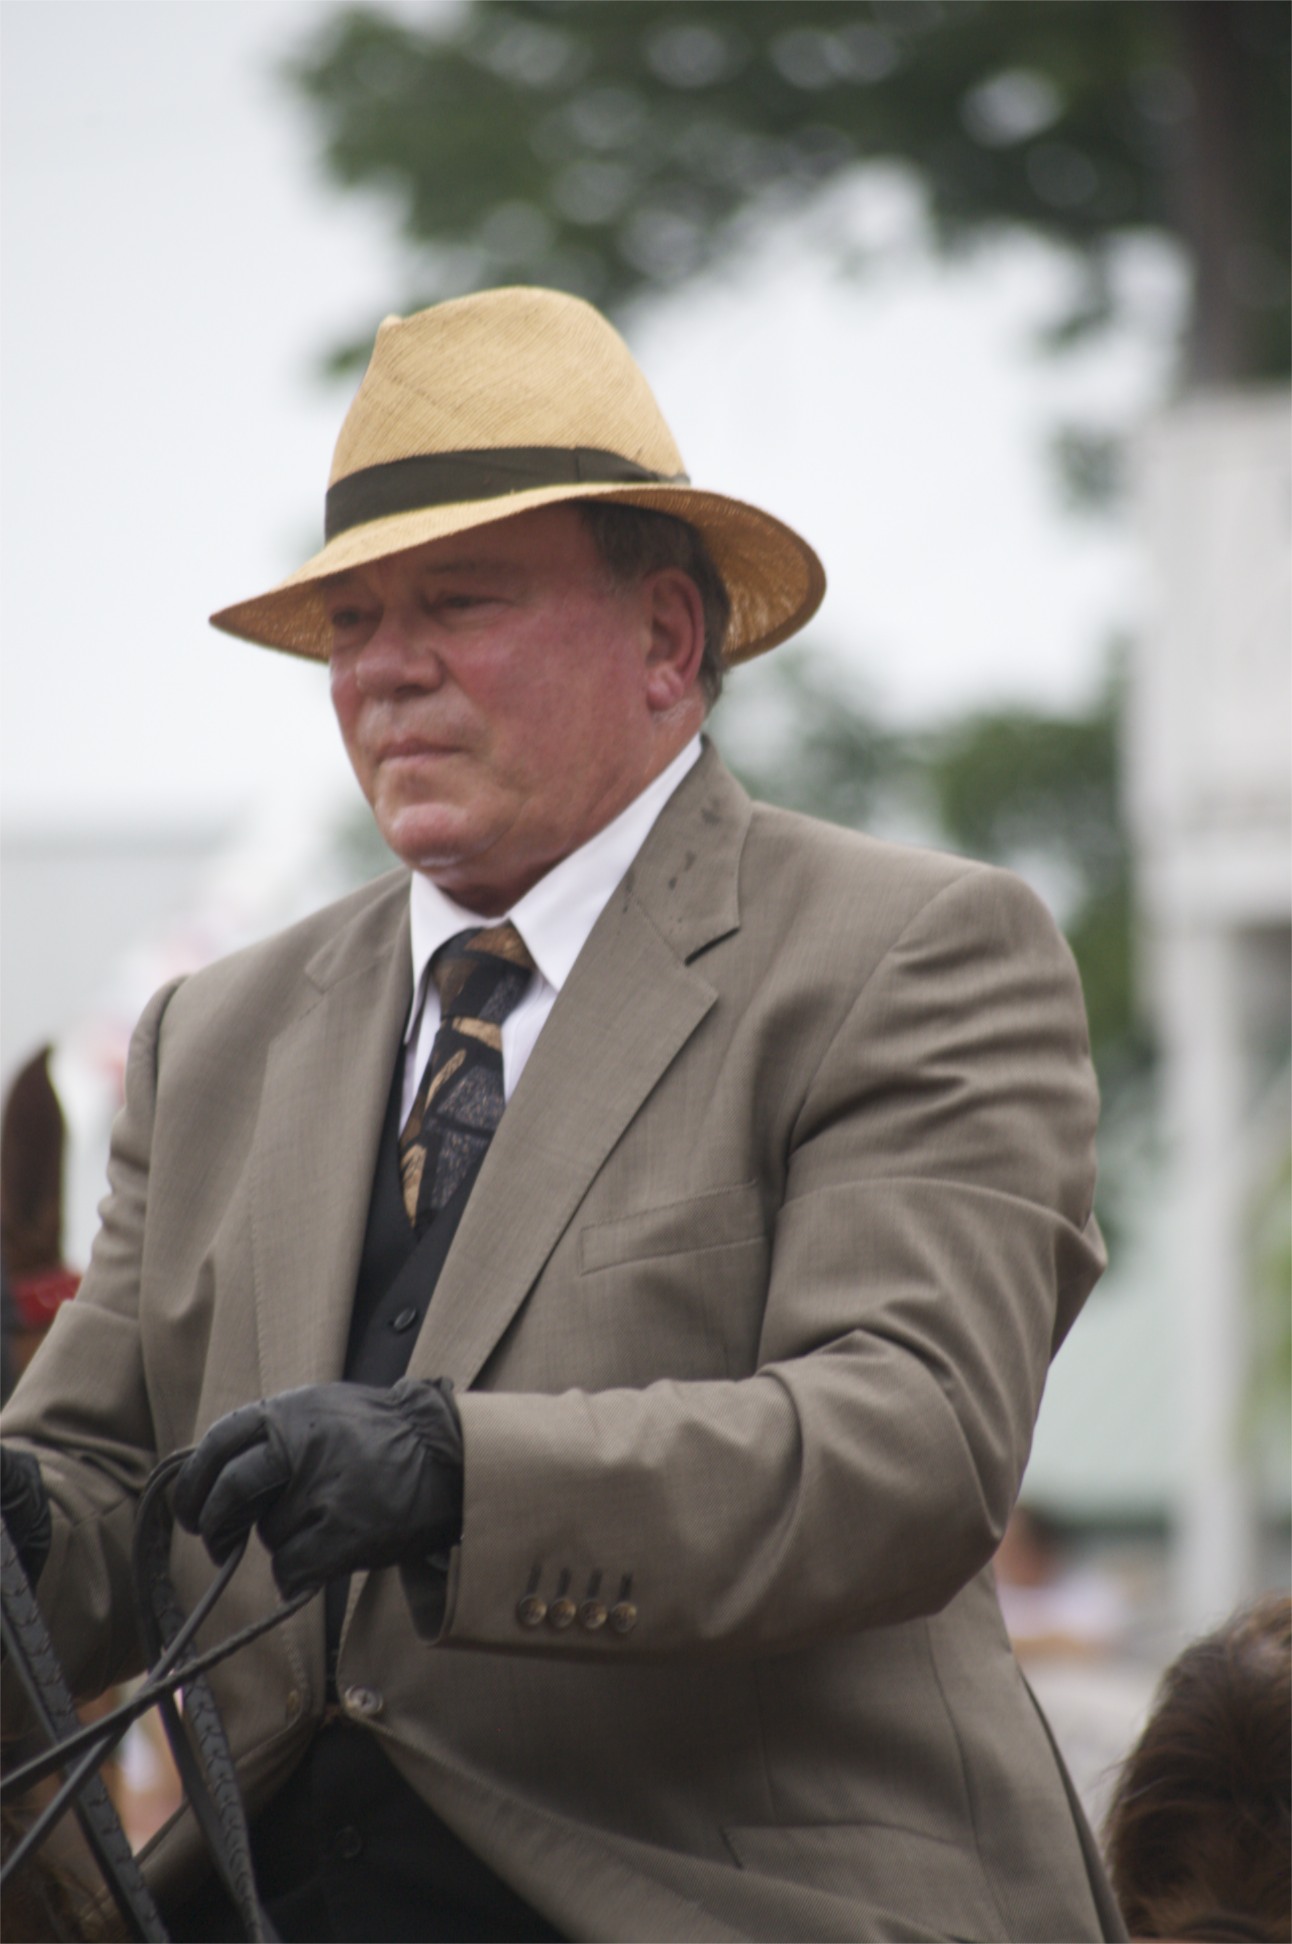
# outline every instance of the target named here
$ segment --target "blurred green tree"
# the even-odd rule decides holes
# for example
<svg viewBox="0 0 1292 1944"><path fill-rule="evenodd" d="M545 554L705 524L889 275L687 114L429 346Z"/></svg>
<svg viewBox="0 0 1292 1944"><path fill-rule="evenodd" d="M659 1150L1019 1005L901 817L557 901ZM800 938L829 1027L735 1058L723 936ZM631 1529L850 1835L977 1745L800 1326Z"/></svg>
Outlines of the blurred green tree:
<svg viewBox="0 0 1292 1944"><path fill-rule="evenodd" d="M473 0L417 24L368 7L336 10L287 72L318 115L327 167L339 183L392 195L416 265L409 307L482 284L531 280L571 288L614 310L640 295L670 288L740 250L751 223L802 210L859 162L901 163L921 186L935 243L950 250L1014 225L1064 247L1080 271L1077 298L1052 333L1055 344L1075 340L1118 314L1114 258L1119 238L1145 229L1175 239L1192 273L1185 365L1192 383L1279 376L1289 369L1289 7L1281 0L710 0Z"/></svg>

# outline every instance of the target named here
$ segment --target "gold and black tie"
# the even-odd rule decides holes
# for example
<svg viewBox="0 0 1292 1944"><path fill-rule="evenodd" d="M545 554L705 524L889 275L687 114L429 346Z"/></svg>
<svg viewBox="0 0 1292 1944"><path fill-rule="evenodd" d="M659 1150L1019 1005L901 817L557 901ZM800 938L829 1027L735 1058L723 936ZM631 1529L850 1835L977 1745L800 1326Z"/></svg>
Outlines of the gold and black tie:
<svg viewBox="0 0 1292 1944"><path fill-rule="evenodd" d="M410 1223L419 1234L479 1168L504 1110L501 1026L523 995L535 966L518 932L510 922L456 935L436 954L431 967L443 1008L429 1061L399 1141L403 1199Z"/></svg>

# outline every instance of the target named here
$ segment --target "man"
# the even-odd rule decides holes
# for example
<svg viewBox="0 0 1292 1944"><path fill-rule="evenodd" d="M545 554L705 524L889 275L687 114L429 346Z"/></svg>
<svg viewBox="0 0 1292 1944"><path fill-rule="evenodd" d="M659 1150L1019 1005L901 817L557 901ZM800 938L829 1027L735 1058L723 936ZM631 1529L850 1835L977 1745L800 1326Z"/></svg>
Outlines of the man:
<svg viewBox="0 0 1292 1944"><path fill-rule="evenodd" d="M123 1584L134 1498L157 1455L198 1444L178 1483L174 1581L190 1606L240 1534L257 1529L228 1597L230 1629L306 1585L328 1593L221 1670L217 1686L252 1815L262 1893L286 1937L1071 1938L1119 1934L1083 1824L1003 1633L988 1567L1018 1486L1048 1361L1102 1265L1091 1213L1095 1095L1072 962L1037 900L1006 873L883 844L751 805L698 733L724 667L774 645L813 613L825 582L810 548L760 510L695 489L627 348L589 306L551 292L508 289L386 323L336 449L324 551L279 588L214 617L250 640L327 659L349 757L403 873L156 997L137 1031L95 1260L12 1408L24 1483L53 1510L39 1593L74 1679L94 1688L138 1664ZM161 1838L153 1865L182 1935L221 1935L184 1820Z"/></svg>

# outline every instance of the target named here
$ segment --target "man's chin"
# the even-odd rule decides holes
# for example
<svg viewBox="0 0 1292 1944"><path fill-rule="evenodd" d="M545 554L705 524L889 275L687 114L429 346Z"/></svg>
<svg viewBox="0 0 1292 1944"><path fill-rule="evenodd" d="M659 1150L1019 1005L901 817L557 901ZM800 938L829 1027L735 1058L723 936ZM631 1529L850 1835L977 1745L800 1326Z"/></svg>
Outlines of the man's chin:
<svg viewBox="0 0 1292 1944"><path fill-rule="evenodd" d="M410 868L433 876L438 870L449 870L470 858L479 847L479 838L472 842L472 835L461 816L420 809L413 811L404 811L392 817L380 820L381 833L390 849Z"/></svg>

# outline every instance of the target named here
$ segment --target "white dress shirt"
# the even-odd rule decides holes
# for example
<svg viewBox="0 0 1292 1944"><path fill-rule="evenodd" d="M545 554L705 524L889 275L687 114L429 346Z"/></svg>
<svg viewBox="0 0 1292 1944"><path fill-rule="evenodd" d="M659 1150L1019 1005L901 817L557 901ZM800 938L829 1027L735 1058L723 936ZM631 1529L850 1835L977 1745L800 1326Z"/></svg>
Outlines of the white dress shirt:
<svg viewBox="0 0 1292 1944"><path fill-rule="evenodd" d="M502 1026L503 1096L509 1100L560 991L602 911L640 849L668 799L702 753L699 735L611 822L551 869L502 916L483 917L457 904L420 872L413 872L410 895L413 999L406 1028L401 1123L406 1120L431 1051L441 1012L439 994L428 968L435 952L458 932L511 920L537 966L527 990Z"/></svg>

